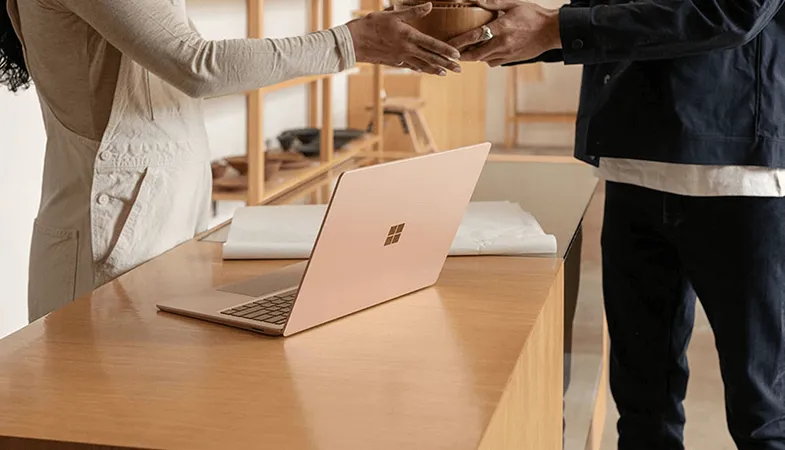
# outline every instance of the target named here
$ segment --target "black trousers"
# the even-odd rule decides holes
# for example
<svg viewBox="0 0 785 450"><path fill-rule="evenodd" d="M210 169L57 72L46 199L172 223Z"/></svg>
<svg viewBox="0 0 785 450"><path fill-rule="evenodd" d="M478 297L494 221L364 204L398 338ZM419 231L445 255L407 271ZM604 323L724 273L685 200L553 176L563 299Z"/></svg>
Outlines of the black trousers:
<svg viewBox="0 0 785 450"><path fill-rule="evenodd" d="M621 417L618 423L619 449L684 449L682 442L685 418L682 402L685 397L689 373L686 352L693 327L696 293L704 308L714 333L724 385L728 427L737 447L742 450L785 450L785 198L686 197L608 182L602 240L604 297L611 343L611 390Z"/></svg>

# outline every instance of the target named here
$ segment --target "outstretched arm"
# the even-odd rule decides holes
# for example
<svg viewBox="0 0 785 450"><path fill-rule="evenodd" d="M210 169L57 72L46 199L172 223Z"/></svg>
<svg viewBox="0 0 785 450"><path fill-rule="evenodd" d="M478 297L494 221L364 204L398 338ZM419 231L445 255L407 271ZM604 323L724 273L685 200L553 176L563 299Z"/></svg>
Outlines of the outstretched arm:
<svg viewBox="0 0 785 450"><path fill-rule="evenodd" d="M560 50L566 64L592 64L629 60L667 59L740 46L752 40L771 20L781 7L785 0L644 0L614 5L578 6L574 4L557 10L547 10L535 4L514 0L480 0L485 7L506 12L489 26L497 38L478 48L463 55L464 59L485 61L492 65L534 59L548 51L551 58ZM474 38L468 34L449 42L460 49Z"/></svg>
<svg viewBox="0 0 785 450"><path fill-rule="evenodd" d="M278 39L243 39L205 40L194 28L182 11L167 0L59 0L64 7L90 25L117 49L167 82L192 97L206 97L243 92L302 76L334 73L353 67L360 58L383 64L395 64L399 61L415 60L424 71L432 72L443 67L454 67L442 56L455 51L443 43L434 43L417 34L400 19L407 14L423 14L429 12L422 8L399 12L388 12L327 30L311 33L304 36ZM409 45L391 50L386 43L397 39ZM388 35L376 37L372 34L378 28ZM414 58L422 53L429 58Z"/></svg>

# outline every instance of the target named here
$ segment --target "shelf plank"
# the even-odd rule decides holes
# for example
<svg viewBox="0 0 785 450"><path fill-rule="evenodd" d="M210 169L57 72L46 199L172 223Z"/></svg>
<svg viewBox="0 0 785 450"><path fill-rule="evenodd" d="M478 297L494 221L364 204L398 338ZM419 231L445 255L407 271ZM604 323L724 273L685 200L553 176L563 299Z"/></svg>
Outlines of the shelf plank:
<svg viewBox="0 0 785 450"><path fill-rule="evenodd" d="M520 122L575 122L577 114L575 113L541 113L537 112L527 113L522 113L520 112L509 118L509 120Z"/></svg>
<svg viewBox="0 0 785 450"><path fill-rule="evenodd" d="M314 165L300 169L281 171L271 180L266 181L264 187L264 194L259 203L264 204L281 195L308 182L330 170L345 163L361 154L365 154L372 147L380 141L379 137L375 135L367 135L349 143L341 150L336 152L332 161L328 162L321 162L314 160ZM245 191L214 191L211 198L215 201L247 201L249 194Z"/></svg>

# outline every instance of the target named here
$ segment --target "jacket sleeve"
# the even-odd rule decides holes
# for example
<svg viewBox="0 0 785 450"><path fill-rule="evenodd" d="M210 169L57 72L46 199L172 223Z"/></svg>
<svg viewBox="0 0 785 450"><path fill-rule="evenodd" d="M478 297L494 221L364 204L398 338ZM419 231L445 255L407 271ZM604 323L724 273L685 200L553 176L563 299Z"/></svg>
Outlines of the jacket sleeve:
<svg viewBox="0 0 785 450"><path fill-rule="evenodd" d="M353 67L356 63L351 35L345 25L303 36L278 39L242 39L208 40L203 38L184 14L171 0L59 0L63 7L85 22L125 55L191 97L210 97L244 92L301 76L335 73Z"/></svg>
<svg viewBox="0 0 785 450"><path fill-rule="evenodd" d="M592 64L625 60L667 59L740 46L754 39L780 9L785 0L641 0L623 4L574 7L563 7L559 13L559 22L565 64Z"/></svg>
<svg viewBox="0 0 785 450"><path fill-rule="evenodd" d="M537 57L532 59L508 63L502 64L502 66L511 66L541 62L549 63L562 62L564 61L563 57L563 53L561 49L551 50L545 52Z"/></svg>

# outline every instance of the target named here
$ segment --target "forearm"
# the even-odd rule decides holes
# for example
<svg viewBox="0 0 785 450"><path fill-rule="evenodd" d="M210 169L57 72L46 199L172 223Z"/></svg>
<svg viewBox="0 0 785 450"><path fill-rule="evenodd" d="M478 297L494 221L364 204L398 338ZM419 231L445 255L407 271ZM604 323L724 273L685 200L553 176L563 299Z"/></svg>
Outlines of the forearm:
<svg viewBox="0 0 785 450"><path fill-rule="evenodd" d="M64 5L92 27L124 54L193 98L243 92L305 75L333 73L355 66L355 59L351 35L345 26L297 37L278 39L245 39L205 40L168 0L140 0L128 1L106 0L60 0Z"/></svg>
<svg viewBox="0 0 785 450"><path fill-rule="evenodd" d="M702 0L682 1L645 0L623 4L588 7L565 7L560 10L559 23L565 64L592 64L625 60L667 59L740 46L750 41L767 25L783 4L785 0L760 0L756 2L748 0Z"/></svg>

